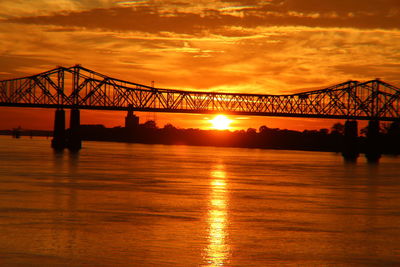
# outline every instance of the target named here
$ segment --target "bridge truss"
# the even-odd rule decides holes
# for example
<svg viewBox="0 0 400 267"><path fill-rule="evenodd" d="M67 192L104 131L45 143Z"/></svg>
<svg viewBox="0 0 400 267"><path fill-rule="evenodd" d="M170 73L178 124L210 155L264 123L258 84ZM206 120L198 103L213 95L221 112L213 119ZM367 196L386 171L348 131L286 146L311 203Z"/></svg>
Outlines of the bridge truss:
<svg viewBox="0 0 400 267"><path fill-rule="evenodd" d="M0 106L55 108L67 108L109 110L125 110L182 113L198 113L202 114L217 113L244 115L297 117L393 121L400 119L400 88L394 86L377 79L365 82L349 81L323 89L285 95L229 93L189 91L156 88L117 79L98 73L78 65L68 68L60 67L35 75L27 77L0 81Z"/></svg>

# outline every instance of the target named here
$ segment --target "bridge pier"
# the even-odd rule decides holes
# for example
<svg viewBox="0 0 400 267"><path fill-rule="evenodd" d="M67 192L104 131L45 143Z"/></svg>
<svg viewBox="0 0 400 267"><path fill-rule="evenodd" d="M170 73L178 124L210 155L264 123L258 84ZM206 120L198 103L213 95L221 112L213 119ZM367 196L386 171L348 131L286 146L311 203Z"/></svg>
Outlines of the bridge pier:
<svg viewBox="0 0 400 267"><path fill-rule="evenodd" d="M81 149L82 145L80 133L80 110L76 108L72 108L70 112L70 126L69 133L67 141L67 146L69 150L73 151L77 151Z"/></svg>
<svg viewBox="0 0 400 267"><path fill-rule="evenodd" d="M378 162L381 156L380 141L380 135L379 131L380 127L379 124L380 124L378 120L370 120L368 124L367 131L367 135L366 150L365 155L368 161L374 163L374 162Z"/></svg>
<svg viewBox="0 0 400 267"><path fill-rule="evenodd" d="M66 147L65 136L65 111L62 109L57 109L55 112L54 129L53 134L53 138L51 143L51 147L56 150L62 150Z"/></svg>
<svg viewBox="0 0 400 267"><path fill-rule="evenodd" d="M357 159L359 155L358 140L358 125L357 121L353 120L347 120L345 123L344 136L344 140L343 145L342 154L345 160L346 161L355 162Z"/></svg>

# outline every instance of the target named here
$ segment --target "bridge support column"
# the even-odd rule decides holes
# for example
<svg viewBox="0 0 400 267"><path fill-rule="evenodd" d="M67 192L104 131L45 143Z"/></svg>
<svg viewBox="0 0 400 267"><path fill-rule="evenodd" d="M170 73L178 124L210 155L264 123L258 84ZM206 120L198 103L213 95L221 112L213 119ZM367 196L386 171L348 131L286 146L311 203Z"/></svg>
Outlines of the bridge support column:
<svg viewBox="0 0 400 267"><path fill-rule="evenodd" d="M358 125L357 121L353 120L351 121L349 120L345 122L344 137L344 141L343 145L342 154L345 160L348 161L356 161L359 155L358 140Z"/></svg>
<svg viewBox="0 0 400 267"><path fill-rule="evenodd" d="M82 145L80 133L80 110L75 108L72 108L70 112L70 126L68 138L67 146L69 150L73 151L77 151L81 149Z"/></svg>
<svg viewBox="0 0 400 267"><path fill-rule="evenodd" d="M53 134L53 138L51 143L51 147L56 150L62 150L66 147L65 132L65 111L62 109L57 109L55 112L54 129Z"/></svg>
<svg viewBox="0 0 400 267"><path fill-rule="evenodd" d="M365 155L369 163L370 162L378 162L381 156L380 141L380 136L379 129L380 129L378 120L371 120L368 125L367 132L367 136L366 151Z"/></svg>

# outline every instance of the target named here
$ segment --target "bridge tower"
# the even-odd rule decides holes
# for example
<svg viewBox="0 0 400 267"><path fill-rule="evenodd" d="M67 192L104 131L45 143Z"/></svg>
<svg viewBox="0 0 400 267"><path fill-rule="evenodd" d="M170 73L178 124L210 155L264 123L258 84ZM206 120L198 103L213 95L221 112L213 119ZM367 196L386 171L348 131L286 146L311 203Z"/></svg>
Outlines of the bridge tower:
<svg viewBox="0 0 400 267"><path fill-rule="evenodd" d="M358 138L358 125L357 121L353 120L347 120L345 123L344 136L344 140L342 154L345 160L348 161L356 161L359 155Z"/></svg>
<svg viewBox="0 0 400 267"><path fill-rule="evenodd" d="M380 139L380 134L379 130L380 128L380 124L379 120L370 120L368 124L367 131L367 136L366 151L365 155L369 163L370 162L378 162L381 156Z"/></svg>
<svg viewBox="0 0 400 267"><path fill-rule="evenodd" d="M371 96L372 96L371 103L371 118L369 121L367 128L367 135L366 150L365 155L369 163L370 162L378 162L381 156L380 137L380 132L379 134L380 126L380 122L378 117L379 111L379 103L380 81L377 77L371 84L371 91L372 89Z"/></svg>
<svg viewBox="0 0 400 267"><path fill-rule="evenodd" d="M73 151L77 151L81 149L82 145L80 133L80 110L76 108L72 108L70 112L70 125L69 134L67 140L67 146L69 150Z"/></svg>
<svg viewBox="0 0 400 267"><path fill-rule="evenodd" d="M62 109L57 109L55 112L54 129L53 134L53 138L51 143L51 147L56 150L62 150L66 147L65 136L65 111L61 108Z"/></svg>
<svg viewBox="0 0 400 267"><path fill-rule="evenodd" d="M80 133L80 111L78 108L79 96L81 88L80 78L80 69L81 69L80 65L75 65L73 68L73 90L71 94L73 105L70 112L70 124L69 133L66 140L68 149L71 151L77 151L81 149L82 145Z"/></svg>

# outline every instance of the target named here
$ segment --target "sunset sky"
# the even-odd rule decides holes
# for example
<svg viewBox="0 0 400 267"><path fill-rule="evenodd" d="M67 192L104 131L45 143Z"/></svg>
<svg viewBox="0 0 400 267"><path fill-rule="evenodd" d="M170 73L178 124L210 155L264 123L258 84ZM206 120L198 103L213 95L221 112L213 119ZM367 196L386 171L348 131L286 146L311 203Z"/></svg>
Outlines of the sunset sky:
<svg viewBox="0 0 400 267"><path fill-rule="evenodd" d="M77 64L114 77L148 85L155 81L155 87L211 91L237 92L274 94L289 93L324 87L349 80L370 80L378 77L400 87L400 0L336 0L326 1L318 0L208 1L173 0L169 1L47 0L1 0L0 5L0 80L35 74L59 65L68 67ZM54 110L2 108L0 114L0 130L20 126L27 129L52 129ZM257 128L262 125L299 130L330 127L336 120L296 119L286 119L263 117L230 116L233 128ZM206 128L210 126L210 115L160 114L138 113L142 121L155 118L160 127L169 122L178 127ZM82 111L81 123L102 124L109 126L123 125L125 112Z"/></svg>

